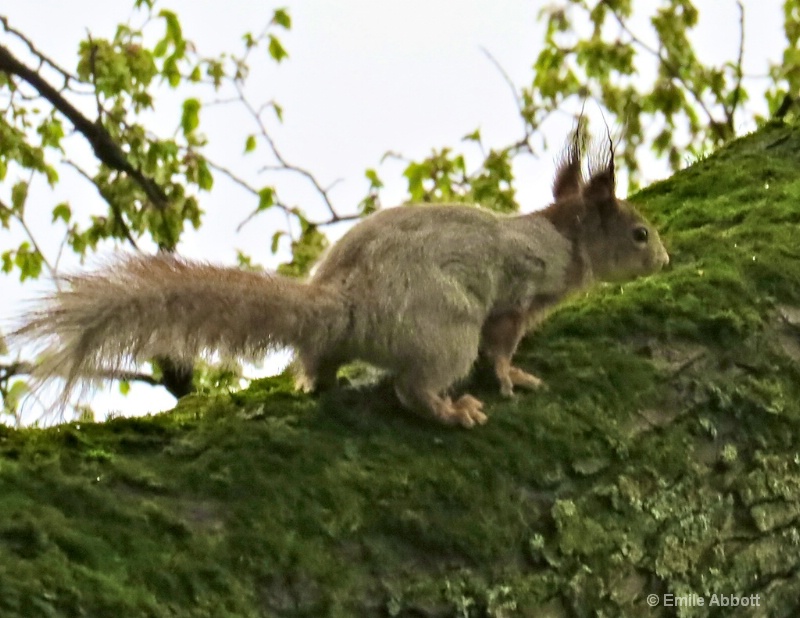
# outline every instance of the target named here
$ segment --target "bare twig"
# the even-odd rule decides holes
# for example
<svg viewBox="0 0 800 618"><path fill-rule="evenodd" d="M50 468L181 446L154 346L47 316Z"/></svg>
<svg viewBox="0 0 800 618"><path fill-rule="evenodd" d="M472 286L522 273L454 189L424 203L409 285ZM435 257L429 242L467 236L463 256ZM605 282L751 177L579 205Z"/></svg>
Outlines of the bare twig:
<svg viewBox="0 0 800 618"><path fill-rule="evenodd" d="M65 82L65 87L72 81L79 81L78 77L62 67L38 49L31 40L26 37L23 33L10 26L7 16L0 16L0 21L3 25L5 31L14 35L24 43L28 47L29 51L41 61L49 66L63 77Z"/></svg>
<svg viewBox="0 0 800 618"><path fill-rule="evenodd" d="M488 49L481 47L480 49L488 59L496 68L508 86L511 91L520 117L523 123L525 136L506 149L511 152L517 152L521 150L525 150L534 155L533 147L530 144L530 139L532 135L532 127L526 120L524 103L518 93L518 89L508 74L499 62L491 53Z"/></svg>
<svg viewBox="0 0 800 618"><path fill-rule="evenodd" d="M226 167L206 159L206 162L208 166L225 175L236 184L258 198L260 196L259 191L245 180ZM276 202L274 206L291 214L291 208L282 203Z"/></svg>
<svg viewBox="0 0 800 618"><path fill-rule="evenodd" d="M162 383L150 374L132 371L112 372L101 371L91 377L105 379L114 379L134 382L140 382L159 387ZM0 381L6 381L17 375L30 375L35 372L36 364L28 361L17 361L9 364L0 364Z"/></svg>
<svg viewBox="0 0 800 618"><path fill-rule="evenodd" d="M745 10L741 0L737 0L737 5L740 12L740 18L739 22L740 34L738 55L735 70L737 80L734 90L732 100L730 106L726 111L727 120L729 129L732 135L734 132L734 116L740 101L741 95L743 76L743 60L745 37Z"/></svg>

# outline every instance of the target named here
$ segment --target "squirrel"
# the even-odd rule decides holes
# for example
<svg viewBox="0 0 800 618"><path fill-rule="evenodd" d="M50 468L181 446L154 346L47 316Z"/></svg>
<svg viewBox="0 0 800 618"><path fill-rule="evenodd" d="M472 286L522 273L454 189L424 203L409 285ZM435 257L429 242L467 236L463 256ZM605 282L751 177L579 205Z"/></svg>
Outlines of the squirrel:
<svg viewBox="0 0 800 618"><path fill-rule="evenodd" d="M298 359L298 387L323 390L335 386L339 367L357 359L389 371L402 406L441 423L469 428L487 422L481 401L467 393L454 400L447 394L451 386L467 376L480 353L492 364L503 395L511 397L514 387L534 389L542 385L541 379L510 364L516 348L528 328L562 298L597 281L617 281L654 273L670 261L656 230L628 202L615 198L614 144L589 158L588 178L582 170L583 146L579 124L557 163L551 206L528 214L504 216L472 205L411 205L378 211L355 225L326 253L307 281L183 259L170 254L126 256L95 272L65 277L67 285L47 296L16 333L18 338L47 347L35 375L42 381L58 375L66 380L63 402L75 386L99 375L112 376L129 363L160 357L186 361L206 351L241 359L257 358L273 348L292 347Z"/></svg>

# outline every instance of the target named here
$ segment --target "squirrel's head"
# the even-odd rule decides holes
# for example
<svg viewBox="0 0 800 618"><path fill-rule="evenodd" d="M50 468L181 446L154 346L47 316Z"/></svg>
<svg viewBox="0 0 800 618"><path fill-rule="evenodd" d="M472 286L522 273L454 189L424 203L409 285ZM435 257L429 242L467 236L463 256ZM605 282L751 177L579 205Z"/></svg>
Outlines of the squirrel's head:
<svg viewBox="0 0 800 618"><path fill-rule="evenodd" d="M616 198L613 142L609 138L607 147L589 156L589 178L584 178L581 159L582 149L581 128L579 124L559 163L553 187L554 203L543 212L563 235L573 240L589 259L594 277L606 281L618 281L656 272L669 263L669 257L656 229L628 202Z"/></svg>

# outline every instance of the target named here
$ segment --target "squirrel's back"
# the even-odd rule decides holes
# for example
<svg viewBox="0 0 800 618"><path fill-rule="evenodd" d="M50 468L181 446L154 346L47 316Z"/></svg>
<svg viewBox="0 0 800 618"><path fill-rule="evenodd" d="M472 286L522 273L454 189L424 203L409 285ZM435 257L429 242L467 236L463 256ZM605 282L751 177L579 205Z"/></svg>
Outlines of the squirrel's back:
<svg viewBox="0 0 800 618"><path fill-rule="evenodd" d="M414 334L423 333L446 316L454 323L464 320L479 327L493 311L530 302L536 294L560 291L563 286L564 271L569 260L570 244L545 217L500 215L475 206L460 204L441 204L398 207L374 214L348 231L320 262L309 283L335 289L351 308L348 328L334 356L358 358L389 368L402 356L417 354L420 341ZM435 347L436 336L431 335L430 342ZM408 346L414 346L414 354L407 351Z"/></svg>

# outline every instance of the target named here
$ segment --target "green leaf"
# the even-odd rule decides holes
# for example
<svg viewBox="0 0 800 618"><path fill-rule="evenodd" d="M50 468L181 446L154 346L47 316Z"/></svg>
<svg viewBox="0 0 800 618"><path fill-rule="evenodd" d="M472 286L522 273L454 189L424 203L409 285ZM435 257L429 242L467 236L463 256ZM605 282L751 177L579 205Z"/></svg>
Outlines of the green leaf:
<svg viewBox="0 0 800 618"><path fill-rule="evenodd" d="M159 13L159 17L163 17L166 22L166 38L168 38L176 44L183 41L182 30L179 19L175 13L166 9L162 9Z"/></svg>
<svg viewBox="0 0 800 618"><path fill-rule="evenodd" d="M273 35L269 35L269 45L268 47L270 56L277 62L279 63L285 58L289 56L285 49L277 38Z"/></svg>
<svg viewBox="0 0 800 618"><path fill-rule="evenodd" d="M63 127L61 121L57 118L53 118L44 121L37 129L37 131L41 137L41 142L42 146L47 147L60 148L60 142L64 135Z"/></svg>
<svg viewBox="0 0 800 618"><path fill-rule="evenodd" d="M263 187L259 192L259 202L257 210L260 211L266 210L271 207L275 205L274 196L274 189L271 187Z"/></svg>
<svg viewBox="0 0 800 618"><path fill-rule="evenodd" d="M0 202L0 224L3 228L8 229L10 220L13 215L12 209L8 207L2 202Z"/></svg>
<svg viewBox="0 0 800 618"><path fill-rule="evenodd" d="M254 264L251 256L247 254L242 251L237 249L236 252L236 260L237 264L241 269L250 271L255 272L263 272L263 268L259 264Z"/></svg>
<svg viewBox="0 0 800 618"><path fill-rule="evenodd" d="M291 28L291 18L288 13L286 8L275 9L272 20L272 23L280 26L287 30Z"/></svg>
<svg viewBox="0 0 800 618"><path fill-rule="evenodd" d="M283 107L275 103L273 103L273 108L275 112L276 116L280 122L283 122Z"/></svg>
<svg viewBox="0 0 800 618"><path fill-rule="evenodd" d="M30 391L29 387L27 383L21 380L16 380L7 391L4 395L4 409L7 411L15 411L17 408L21 399Z"/></svg>
<svg viewBox="0 0 800 618"><path fill-rule="evenodd" d="M32 248L28 242L23 242L17 250L14 259L14 263L20 270L20 282L28 278L37 278L41 273L43 262L43 257L39 252Z"/></svg>
<svg viewBox="0 0 800 618"><path fill-rule="evenodd" d="M213 186L213 176L204 157L198 161L197 168L197 183L200 189L207 191L211 190ZM199 224L195 226L198 227Z"/></svg>
<svg viewBox="0 0 800 618"><path fill-rule="evenodd" d="M466 135L461 139L464 141L474 141L480 143L481 139L480 129L479 128L472 132Z"/></svg>
<svg viewBox="0 0 800 618"><path fill-rule="evenodd" d="M57 171L52 166L46 165L43 170L47 179L48 183L52 188L57 182L59 177Z"/></svg>
<svg viewBox="0 0 800 618"><path fill-rule="evenodd" d="M13 270L14 260L14 250L9 250L4 252L3 252L1 257L2 261L2 271L7 274Z"/></svg>
<svg viewBox="0 0 800 618"><path fill-rule="evenodd" d="M191 98L183 101L183 111L181 121L181 125L184 135L188 135L194 131L199 124L199 112L201 105L198 99Z"/></svg>
<svg viewBox="0 0 800 618"><path fill-rule="evenodd" d="M373 189L381 189L384 185L378 176L374 169L370 168L365 171L365 176L370 182L370 187Z"/></svg>
<svg viewBox="0 0 800 618"><path fill-rule="evenodd" d="M217 88L221 85L223 77L225 76L225 71L224 67L221 62L213 60L208 60L206 72L208 76L212 78L214 84Z"/></svg>
<svg viewBox="0 0 800 618"><path fill-rule="evenodd" d="M128 395L128 394L130 390L130 382L127 380L121 380L119 383L119 392L124 396Z"/></svg>
<svg viewBox="0 0 800 618"><path fill-rule="evenodd" d="M358 204L359 211L361 215L366 216L378 210L379 206L379 200L378 195L374 193L370 193Z"/></svg>
<svg viewBox="0 0 800 618"><path fill-rule="evenodd" d="M171 87L175 88L180 84L181 76L174 54L165 60L162 72Z"/></svg>
<svg viewBox="0 0 800 618"><path fill-rule="evenodd" d="M68 204L64 202L59 204L53 209L52 214L52 222L55 223L57 219L62 219L65 223L69 223L71 216L71 210Z"/></svg>
<svg viewBox="0 0 800 618"><path fill-rule="evenodd" d="M246 140L245 149L244 148L245 153L254 151L257 145L256 136L254 135L249 135Z"/></svg>
<svg viewBox="0 0 800 618"><path fill-rule="evenodd" d="M157 42L153 50L153 56L158 58L162 57L166 55L169 43L169 39L165 37Z"/></svg>
<svg viewBox="0 0 800 618"><path fill-rule="evenodd" d="M24 211L24 207L28 193L28 182L20 181L15 184L12 188L11 194L12 206L12 210L17 214L21 216Z"/></svg>
<svg viewBox="0 0 800 618"><path fill-rule="evenodd" d="M279 245L280 238L285 235L287 235L285 231L280 230L275 232L272 236L271 243L271 253L274 254L277 252Z"/></svg>
<svg viewBox="0 0 800 618"><path fill-rule="evenodd" d="M292 261L287 264L281 264L277 269L279 274L296 277L305 276L328 245L327 238L319 230L316 225L308 223L298 210L294 212L299 219L302 230L301 237L292 243Z"/></svg>

